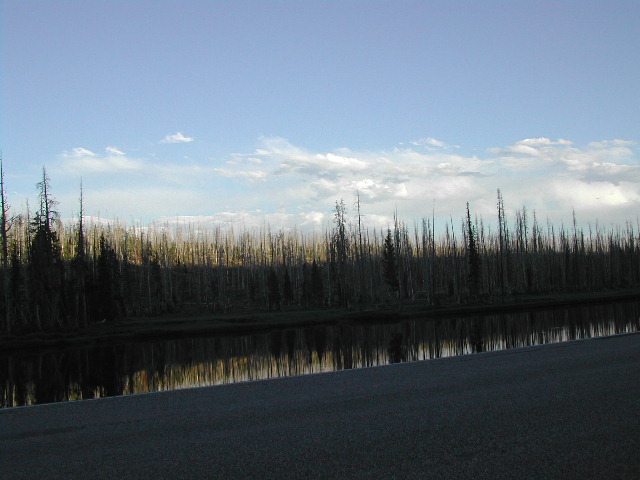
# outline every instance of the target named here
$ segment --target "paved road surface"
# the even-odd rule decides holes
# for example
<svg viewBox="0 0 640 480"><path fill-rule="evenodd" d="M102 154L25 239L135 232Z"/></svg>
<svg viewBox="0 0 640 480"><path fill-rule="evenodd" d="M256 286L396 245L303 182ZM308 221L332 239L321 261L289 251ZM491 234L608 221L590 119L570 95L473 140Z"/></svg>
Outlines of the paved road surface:
<svg viewBox="0 0 640 480"><path fill-rule="evenodd" d="M344 372L117 398L0 410L0 479L147 479L281 479L285 478L510 479L640 479L640 334L615 337Z"/></svg>

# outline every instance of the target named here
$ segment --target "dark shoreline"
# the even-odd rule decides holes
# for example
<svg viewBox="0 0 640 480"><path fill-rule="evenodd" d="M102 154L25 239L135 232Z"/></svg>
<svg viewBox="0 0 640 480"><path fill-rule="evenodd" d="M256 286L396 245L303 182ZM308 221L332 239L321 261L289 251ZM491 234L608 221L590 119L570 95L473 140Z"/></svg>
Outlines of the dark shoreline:
<svg viewBox="0 0 640 480"><path fill-rule="evenodd" d="M353 309L286 309L276 312L256 311L244 313L210 314L169 314L153 317L128 318L113 323L97 324L75 331L14 336L0 335L0 351L5 352L30 350L35 351L68 346L124 343L129 341L213 335L240 335L282 329L322 325L375 323L387 323L420 318L429 319L519 312L524 310L553 308L578 305L640 300L640 288L606 290L591 292L550 293L530 295L518 295L489 303L455 304L436 306L428 304L423 300L407 301L400 309L396 306L384 306L380 308L359 310Z"/></svg>

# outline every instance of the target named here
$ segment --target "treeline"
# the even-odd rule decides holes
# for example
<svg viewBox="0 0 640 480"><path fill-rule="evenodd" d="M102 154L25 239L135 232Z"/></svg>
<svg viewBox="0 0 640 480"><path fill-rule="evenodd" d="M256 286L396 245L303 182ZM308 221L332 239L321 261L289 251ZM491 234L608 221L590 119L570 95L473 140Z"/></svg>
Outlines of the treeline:
<svg viewBox="0 0 640 480"><path fill-rule="evenodd" d="M343 201L336 202L333 225L320 234L309 235L296 231L271 231L268 226L258 231L201 230L192 225L139 228L113 223L109 225L84 224L81 192L78 222L64 224L59 220L48 177L43 168L37 212L10 216L2 185L0 232L0 333L19 334L42 331L64 331L124 317L154 315L169 312L229 312L247 309L318 308L346 307L363 309L388 305L400 306L417 298L432 304L501 300L520 293L583 291L640 285L640 238L632 223L603 231L597 224L585 231L575 223L557 228L548 221L542 224L522 206L508 222L500 190L497 195L497 226L492 228L468 212L460 224L448 223L442 235L435 236L433 217L410 226L396 217L386 230L365 228L358 199L350 215Z"/></svg>

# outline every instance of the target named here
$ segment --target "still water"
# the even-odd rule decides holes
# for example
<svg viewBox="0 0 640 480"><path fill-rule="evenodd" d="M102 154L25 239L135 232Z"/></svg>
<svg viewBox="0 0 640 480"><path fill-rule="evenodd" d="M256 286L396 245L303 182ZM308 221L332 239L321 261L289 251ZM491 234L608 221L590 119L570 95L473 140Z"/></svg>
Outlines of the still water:
<svg viewBox="0 0 640 480"><path fill-rule="evenodd" d="M609 304L539 310L523 313L406 321L390 324L320 326L276 331L255 335L208 337L61 349L42 353L0 355L0 407L9 407L222 384L285 376L307 374L453 356L631 332L640 331L640 302L620 302Z"/></svg>

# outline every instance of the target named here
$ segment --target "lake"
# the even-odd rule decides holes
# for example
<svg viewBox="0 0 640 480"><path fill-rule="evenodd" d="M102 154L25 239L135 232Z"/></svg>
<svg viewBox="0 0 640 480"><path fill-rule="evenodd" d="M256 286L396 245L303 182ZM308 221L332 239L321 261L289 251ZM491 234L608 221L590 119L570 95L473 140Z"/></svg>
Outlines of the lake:
<svg viewBox="0 0 640 480"><path fill-rule="evenodd" d="M403 321L395 323L322 326L280 330L252 335L217 336L173 339L47 350L43 352L0 354L0 408L10 407L215 385L294 375L300 375L374 366L406 361L418 361L453 356L640 331L640 301L534 310L528 312Z"/></svg>

